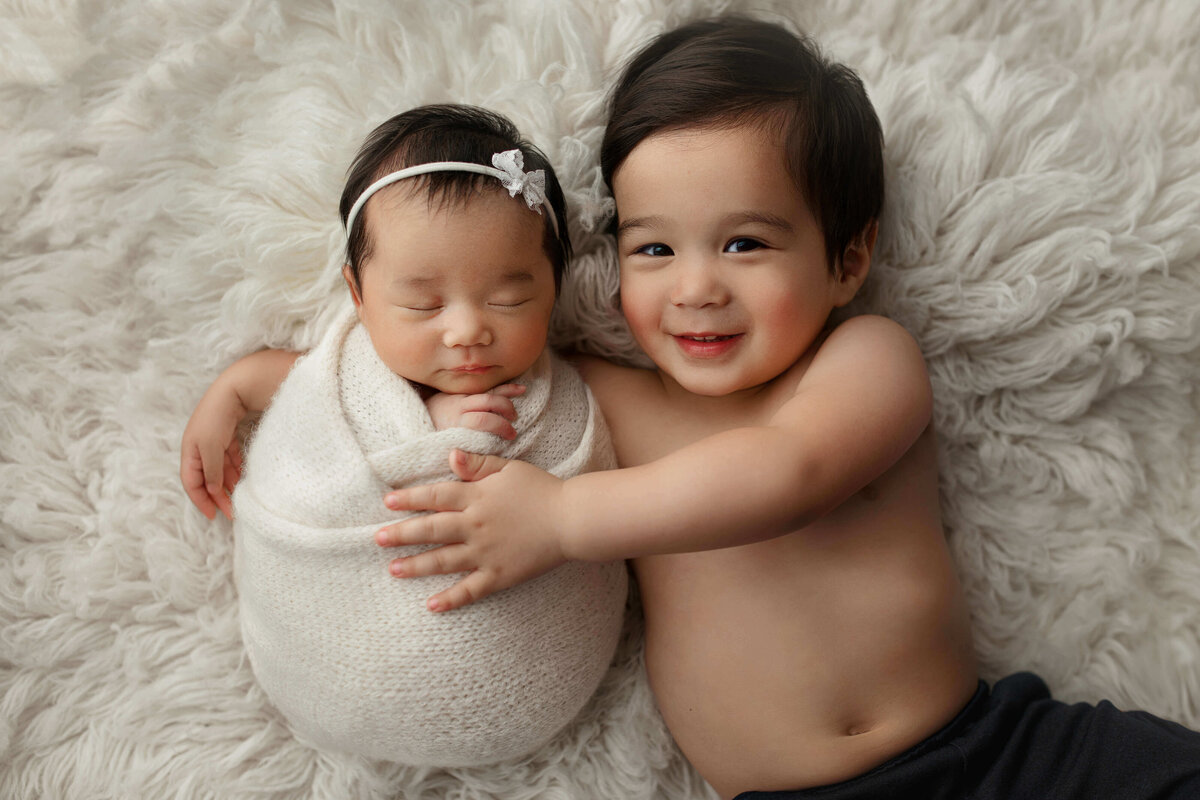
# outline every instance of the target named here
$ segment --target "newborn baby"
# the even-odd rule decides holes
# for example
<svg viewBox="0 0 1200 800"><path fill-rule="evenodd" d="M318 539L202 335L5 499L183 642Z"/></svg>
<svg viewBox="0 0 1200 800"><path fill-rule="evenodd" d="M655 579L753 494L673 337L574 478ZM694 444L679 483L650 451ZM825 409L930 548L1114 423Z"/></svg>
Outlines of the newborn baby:
<svg viewBox="0 0 1200 800"><path fill-rule="evenodd" d="M590 393L576 372L545 349L550 314L569 252L561 190L545 158L499 115L458 105L414 108L373 131L352 165L340 206L350 244L343 273L355 306L288 373L255 432L234 494L237 581L244 639L257 680L298 736L316 745L414 765L465 767L530 754L570 722L594 692L612 659L623 619L628 581L623 563L570 563L458 612L431 613L424 600L462 578L462 573L399 581L387 572L394 553L375 544L374 531L402 516L384 506L382 497L393 488L452 479L448 460L453 449L525 460L561 477L615 466L606 428ZM208 435L234 404L244 415L248 397L267 397L280 376L249 365L261 352L227 369L194 413L183 452L223 452L233 433Z"/></svg>
<svg viewBox="0 0 1200 800"><path fill-rule="evenodd" d="M388 574L389 553L376 545L372 533L396 515L381 502L388 488L449 479L448 454L454 448L524 459L563 477L614 466L607 434L588 391L574 370L545 352L520 379L528 390L515 400L514 439L462 428L436 431L414 386L386 368L371 345L366 329L353 320L335 330L294 368L262 420L249 449L244 476L234 494L237 578L244 638L258 681L298 734L315 744L411 764L450 766L479 764L522 755L538 748L577 714L605 674L619 635L626 593L624 565L573 562L459 611L436 615L425 608L425 599L462 576L399 580Z"/></svg>

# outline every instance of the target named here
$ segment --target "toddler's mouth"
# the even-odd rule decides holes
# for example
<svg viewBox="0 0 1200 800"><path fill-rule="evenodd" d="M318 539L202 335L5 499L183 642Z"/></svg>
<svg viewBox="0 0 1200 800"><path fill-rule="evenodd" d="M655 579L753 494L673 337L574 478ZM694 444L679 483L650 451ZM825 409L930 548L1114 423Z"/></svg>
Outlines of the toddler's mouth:
<svg viewBox="0 0 1200 800"><path fill-rule="evenodd" d="M743 337L742 333L730 334L721 334L706 332L689 333L675 334L674 339L683 354L690 358L707 359L713 359L718 358L734 351Z"/></svg>
<svg viewBox="0 0 1200 800"><path fill-rule="evenodd" d="M731 339L739 334L718 335L716 334L706 334L702 335L692 334L680 334L679 337L690 341L703 342L711 342L726 341Z"/></svg>

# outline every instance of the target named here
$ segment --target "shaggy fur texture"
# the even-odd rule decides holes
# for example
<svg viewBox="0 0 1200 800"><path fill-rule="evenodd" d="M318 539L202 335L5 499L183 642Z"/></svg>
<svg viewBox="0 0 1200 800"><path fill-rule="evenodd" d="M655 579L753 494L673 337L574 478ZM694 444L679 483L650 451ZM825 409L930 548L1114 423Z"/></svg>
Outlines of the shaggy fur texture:
<svg viewBox="0 0 1200 800"><path fill-rule="evenodd" d="M578 259L554 330L557 341L625 359L634 354L614 306L613 245L601 234L609 207L596 164L606 89L631 51L662 29L727 8L756 10L808 31L862 74L886 129L889 195L870 287L857 309L884 310L909 328L926 350L936 395L946 527L969 597L986 677L1032 667L1066 700L1106 698L1200 726L1200 394L1200 21L1190 0L1014 3L947 0L814 3L630 0L285 3L256 0L59 2L11 5L0 24L0 356L0 796L7 798L177 797L182 798L703 798L707 791L671 745L641 674L638 626L628 628L615 668L572 731L532 758L483 770L412 770L314 751L295 741L254 683L238 634L229 523L210 523L191 507L177 481L179 433L204 386L235 357L264 346L310 347L344 299L335 274L342 240L335 210L343 173L364 133L398 110L430 101L468 101L505 112L553 159L567 192Z"/></svg>

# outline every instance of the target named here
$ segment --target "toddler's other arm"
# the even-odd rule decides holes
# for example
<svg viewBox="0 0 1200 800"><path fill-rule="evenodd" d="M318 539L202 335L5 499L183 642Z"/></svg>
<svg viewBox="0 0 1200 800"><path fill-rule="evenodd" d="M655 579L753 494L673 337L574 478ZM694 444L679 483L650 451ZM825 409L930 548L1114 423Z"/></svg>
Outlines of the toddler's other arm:
<svg viewBox="0 0 1200 800"><path fill-rule="evenodd" d="M280 350L264 350L239 359L218 376L200 400L190 418L183 434L181 446L180 479L190 499L207 518L213 519L218 509L232 520L233 512L229 496L240 476L241 456L236 430L238 424L248 413L263 411L301 353Z"/></svg>

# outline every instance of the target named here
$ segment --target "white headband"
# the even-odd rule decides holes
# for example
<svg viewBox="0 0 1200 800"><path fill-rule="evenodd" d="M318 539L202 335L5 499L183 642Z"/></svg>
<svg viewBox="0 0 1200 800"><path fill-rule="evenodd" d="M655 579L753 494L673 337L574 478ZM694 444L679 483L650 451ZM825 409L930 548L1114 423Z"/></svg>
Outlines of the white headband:
<svg viewBox="0 0 1200 800"><path fill-rule="evenodd" d="M545 207L555 235L559 235L558 223L554 211L545 194L545 170L523 172L523 155L519 148L497 153L492 156L493 167L471 162L432 162L413 166L388 174L371 184L358 198L347 216L346 231L349 236L358 215L370 197L384 187L409 177L440 171L460 171L487 175L498 178L513 198L520 191L529 208L541 214L541 206Z"/></svg>

